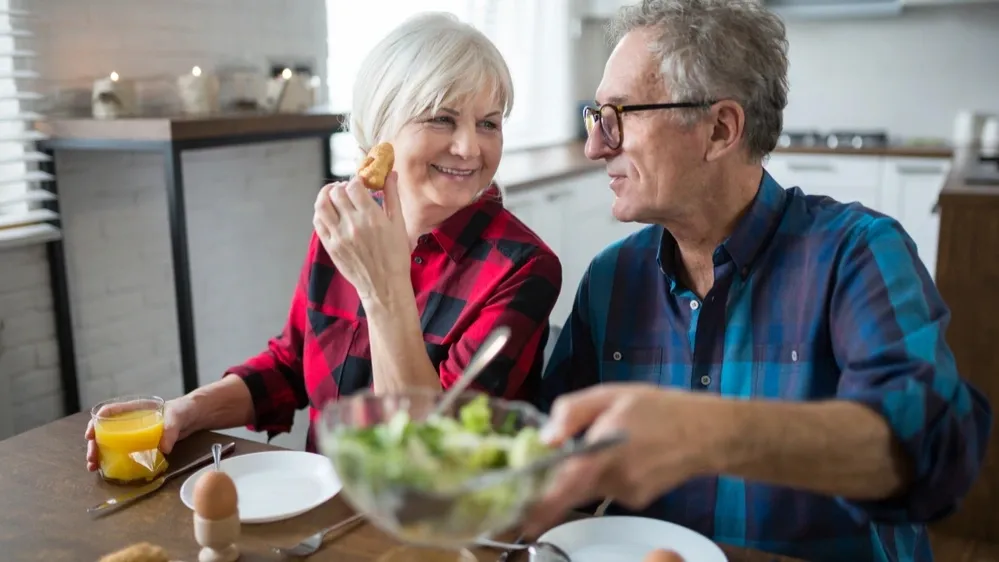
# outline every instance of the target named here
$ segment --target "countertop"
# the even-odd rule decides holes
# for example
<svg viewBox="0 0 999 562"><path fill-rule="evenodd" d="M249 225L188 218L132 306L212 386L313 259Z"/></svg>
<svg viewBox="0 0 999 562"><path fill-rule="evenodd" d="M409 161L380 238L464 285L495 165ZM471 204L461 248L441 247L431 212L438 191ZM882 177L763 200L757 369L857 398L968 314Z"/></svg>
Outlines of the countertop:
<svg viewBox="0 0 999 562"><path fill-rule="evenodd" d="M294 132L313 131L317 134L340 128L346 116L335 113L287 113L281 114L248 112L200 116L144 117L108 119L77 118L44 120L36 123L36 130L54 139L76 141L162 142L177 141L203 141L217 138L253 135L278 135Z"/></svg>
<svg viewBox="0 0 999 562"><path fill-rule="evenodd" d="M504 153L496 178L497 182L510 192L534 186L538 184L567 178L587 172L602 170L605 166L603 161L592 161L584 156L584 144L581 140L540 148L517 150ZM779 148L773 154L857 155L862 156L949 158L953 157L953 151L950 147L938 145L923 145L898 144L880 148L854 149L831 149L823 147L809 147Z"/></svg>
<svg viewBox="0 0 999 562"><path fill-rule="evenodd" d="M941 194L942 196L961 195L986 196L999 196L999 162L993 161L982 161L974 154L964 151L955 153L954 162L951 172Z"/></svg>
<svg viewBox="0 0 999 562"><path fill-rule="evenodd" d="M584 154L584 142L571 142L547 147L504 152L496 177L497 183L507 190L519 190L541 183L567 178L579 174L603 169L605 165L602 160L594 161L588 159Z"/></svg>

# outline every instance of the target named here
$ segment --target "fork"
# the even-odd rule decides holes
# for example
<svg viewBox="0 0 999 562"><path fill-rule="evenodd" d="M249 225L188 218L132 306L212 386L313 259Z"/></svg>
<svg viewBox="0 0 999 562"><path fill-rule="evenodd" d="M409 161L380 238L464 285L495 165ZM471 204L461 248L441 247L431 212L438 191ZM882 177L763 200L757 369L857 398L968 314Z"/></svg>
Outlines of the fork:
<svg viewBox="0 0 999 562"><path fill-rule="evenodd" d="M323 529L304 539L296 545L287 548L283 547L272 547L272 550L277 554L283 557L304 557L313 554L320 549L328 535L338 530L345 529L362 520L363 514L356 514L348 518L335 524Z"/></svg>

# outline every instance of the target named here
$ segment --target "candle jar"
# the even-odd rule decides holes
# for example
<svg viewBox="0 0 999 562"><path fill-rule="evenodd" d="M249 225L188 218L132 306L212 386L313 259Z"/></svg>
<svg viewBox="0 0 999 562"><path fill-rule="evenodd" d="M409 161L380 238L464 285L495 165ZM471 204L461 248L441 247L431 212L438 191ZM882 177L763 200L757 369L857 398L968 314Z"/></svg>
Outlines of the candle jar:
<svg viewBox="0 0 999 562"><path fill-rule="evenodd" d="M91 102L92 116L97 119L109 119L132 116L135 112L136 102L135 84L130 80L121 79L115 72L110 77L98 79L93 84Z"/></svg>
<svg viewBox="0 0 999 562"><path fill-rule="evenodd" d="M199 115L208 114L216 111L218 107L219 89L219 82L216 76L203 73L196 66L192 73L179 76L177 82L177 86L183 112L187 114Z"/></svg>

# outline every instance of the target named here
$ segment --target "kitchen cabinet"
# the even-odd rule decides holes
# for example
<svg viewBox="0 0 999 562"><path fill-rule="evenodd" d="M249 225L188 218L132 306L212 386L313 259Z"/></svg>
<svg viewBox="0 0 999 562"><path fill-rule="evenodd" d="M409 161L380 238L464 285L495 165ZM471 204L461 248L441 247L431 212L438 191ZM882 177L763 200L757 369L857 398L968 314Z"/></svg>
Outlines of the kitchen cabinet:
<svg viewBox="0 0 999 562"><path fill-rule="evenodd" d="M879 185L881 180L882 156L850 155L798 154L772 154L765 167L778 182L785 187L799 186L806 194L826 195L842 202L858 202L874 210L881 210Z"/></svg>
<svg viewBox="0 0 999 562"><path fill-rule="evenodd" d="M552 248L561 261L563 272L562 291L550 317L553 324L562 325L570 312L577 288L588 265L596 254L615 241L645 226L641 224L618 222L611 213L613 195L608 186L608 178L603 170L585 173L504 194L504 205Z"/></svg>
<svg viewBox="0 0 999 562"><path fill-rule="evenodd" d="M931 276L935 278L939 231L939 215L935 210L939 195L944 185L951 166L949 160L934 158L885 158L881 186L883 206L882 212L897 219L916 244L919 256L928 269Z"/></svg>

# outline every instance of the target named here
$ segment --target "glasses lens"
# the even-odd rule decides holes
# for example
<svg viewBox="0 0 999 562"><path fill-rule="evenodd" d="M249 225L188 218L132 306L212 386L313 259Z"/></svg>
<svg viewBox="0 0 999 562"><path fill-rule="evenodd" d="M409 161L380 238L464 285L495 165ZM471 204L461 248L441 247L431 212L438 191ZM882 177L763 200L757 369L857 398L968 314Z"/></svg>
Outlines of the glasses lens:
<svg viewBox="0 0 999 562"><path fill-rule="evenodd" d="M584 122L587 134L591 133L596 123L597 117L597 112L594 108L588 107L584 107L583 112Z"/></svg>
<svg viewBox="0 0 999 562"><path fill-rule="evenodd" d="M603 135L606 142L610 148L617 148L620 144L621 138L621 134L619 114L613 106L605 105L600 108L600 122Z"/></svg>

